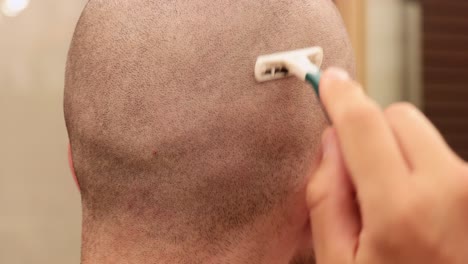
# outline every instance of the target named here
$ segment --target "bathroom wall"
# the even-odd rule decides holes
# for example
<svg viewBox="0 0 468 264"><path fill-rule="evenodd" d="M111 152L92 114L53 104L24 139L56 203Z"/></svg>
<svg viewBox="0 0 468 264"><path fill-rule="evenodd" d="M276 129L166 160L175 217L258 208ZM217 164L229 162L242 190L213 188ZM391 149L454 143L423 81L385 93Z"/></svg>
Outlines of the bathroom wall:
<svg viewBox="0 0 468 264"><path fill-rule="evenodd" d="M366 0L366 7L366 89L370 96L375 99L378 103L384 107L392 103L399 101L407 101L413 103L419 107L423 107L422 71L422 14L420 1L410 0Z"/></svg>
<svg viewBox="0 0 468 264"><path fill-rule="evenodd" d="M403 60L404 42L402 30L403 28L403 0L367 0L367 57L367 86L367 90L370 96L377 100L382 106L386 106L395 101L397 101L402 98L403 76Z"/></svg>
<svg viewBox="0 0 468 264"><path fill-rule="evenodd" d="M5 9L5 1L0 0L0 264L36 264L79 263L80 220L81 222L79 196L67 167L67 139L62 112L63 77L67 50L76 21L85 2L84 0L63 1L55 0L32 0L27 8L15 17L8 17L1 14ZM25 1L12 0L13 5L21 4Z"/></svg>

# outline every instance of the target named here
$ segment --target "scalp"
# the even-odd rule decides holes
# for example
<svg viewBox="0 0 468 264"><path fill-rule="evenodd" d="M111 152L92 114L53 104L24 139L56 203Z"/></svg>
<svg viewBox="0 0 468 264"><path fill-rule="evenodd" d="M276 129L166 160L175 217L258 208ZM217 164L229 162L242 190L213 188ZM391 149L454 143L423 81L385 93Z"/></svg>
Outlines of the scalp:
<svg viewBox="0 0 468 264"><path fill-rule="evenodd" d="M202 237L219 237L231 230L239 229L284 204L290 194L296 191L317 152L319 137L328 123L310 87L293 78L257 85L253 73L256 57L260 55L318 45L325 49L325 65L341 66L353 72L353 57L344 27L331 1L325 0L256 1L246 0L197 1L95 0L88 4L78 24L70 50L66 76L65 99L65 117L72 147L76 174L81 186L84 206L94 219L104 219L116 215L129 215L144 223L176 223L179 229L188 228L196 230Z"/></svg>

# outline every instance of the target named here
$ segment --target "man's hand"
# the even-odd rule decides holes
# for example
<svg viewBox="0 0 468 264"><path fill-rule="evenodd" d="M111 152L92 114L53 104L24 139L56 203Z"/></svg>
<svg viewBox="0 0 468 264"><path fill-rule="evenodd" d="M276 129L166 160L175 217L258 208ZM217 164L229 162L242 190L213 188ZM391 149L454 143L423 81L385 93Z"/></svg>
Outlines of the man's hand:
<svg viewBox="0 0 468 264"><path fill-rule="evenodd" d="M331 69L324 73L321 84L321 99L333 124L323 135L323 157L320 167L311 178L307 193L317 264L440 264L468 264L468 166L454 154L434 127L416 108L408 104L396 104L383 111L370 99L366 96L358 84L350 80L346 73L338 69Z"/></svg>

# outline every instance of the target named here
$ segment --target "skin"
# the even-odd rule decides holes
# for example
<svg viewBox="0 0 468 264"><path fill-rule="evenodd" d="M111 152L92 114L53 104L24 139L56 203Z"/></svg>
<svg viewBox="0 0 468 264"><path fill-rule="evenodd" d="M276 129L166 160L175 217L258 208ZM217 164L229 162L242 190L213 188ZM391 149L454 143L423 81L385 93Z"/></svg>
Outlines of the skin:
<svg viewBox="0 0 468 264"><path fill-rule="evenodd" d="M419 263L430 264L443 263L458 264L467 263L468 231L468 166L448 146L440 134L421 112L409 104L399 102L382 111L342 69L330 69L324 74L321 85L321 99L333 124L323 135L324 156L318 169L312 176L307 192L314 246L318 264L383 264L390 263L409 264Z"/></svg>

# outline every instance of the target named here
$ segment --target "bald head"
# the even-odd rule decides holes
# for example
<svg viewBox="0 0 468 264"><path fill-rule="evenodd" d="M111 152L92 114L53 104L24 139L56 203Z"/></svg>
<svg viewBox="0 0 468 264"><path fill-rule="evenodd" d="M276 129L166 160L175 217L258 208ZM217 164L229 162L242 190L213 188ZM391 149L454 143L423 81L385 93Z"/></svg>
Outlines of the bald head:
<svg viewBox="0 0 468 264"><path fill-rule="evenodd" d="M330 0L293 0L281 1L259 0L181 1L120 0L106 1L94 0L89 3L78 24L70 50L67 68L65 94L65 115L72 148L75 169L82 193L85 225L100 222L132 223L145 229L149 237L174 241L197 240L218 243L234 232L240 233L260 219L274 219L280 224L287 221L291 199L303 186L308 171L318 152L319 138L327 122L316 98L308 86L293 78L260 84L256 83L253 74L256 58L260 55L312 46L323 46L325 53L325 66L334 65L353 71L352 53L341 19Z"/></svg>

